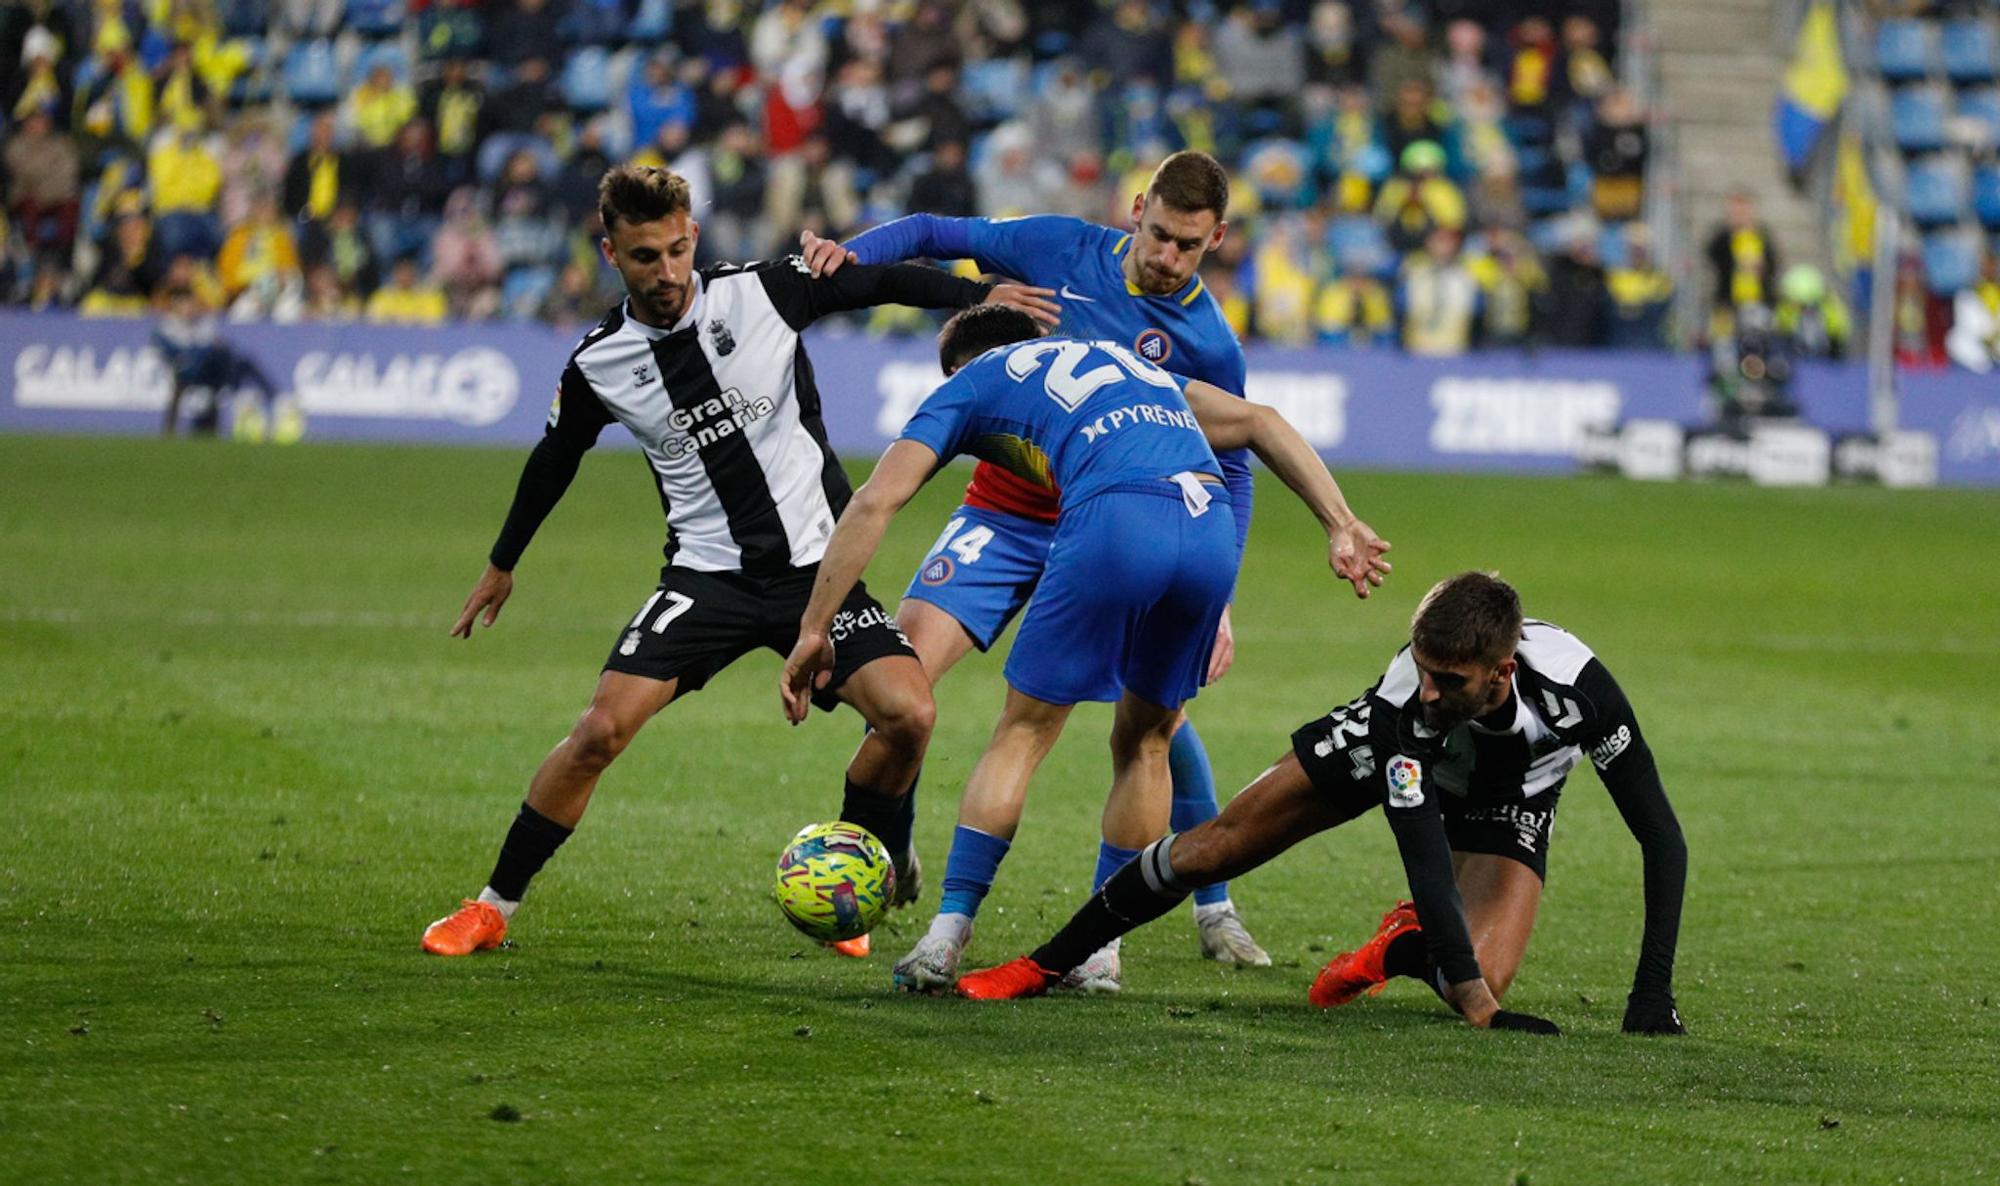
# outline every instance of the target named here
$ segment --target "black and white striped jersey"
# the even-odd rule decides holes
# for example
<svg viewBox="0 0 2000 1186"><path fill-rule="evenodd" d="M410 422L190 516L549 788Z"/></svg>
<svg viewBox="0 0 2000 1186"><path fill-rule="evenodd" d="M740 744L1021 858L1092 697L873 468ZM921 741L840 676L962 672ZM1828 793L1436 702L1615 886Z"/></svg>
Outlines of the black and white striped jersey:
<svg viewBox="0 0 2000 1186"><path fill-rule="evenodd" d="M583 337L562 373L542 443L536 447L491 560L509 570L574 473L577 458L613 420L626 426L643 448L668 522L668 563L697 571L767 573L816 564L852 491L825 435L818 389L800 335L814 320L829 313L889 302L936 308L962 307L982 301L989 288L928 268L846 266L830 277L813 278L797 257L757 264L716 266L698 272L691 304L675 327L663 330L637 321L623 304Z"/></svg>
<svg viewBox="0 0 2000 1186"><path fill-rule="evenodd" d="M1452 858L1443 822L1444 808L1530 803L1551 811L1569 773L1589 759L1644 854L1647 919L1637 983L1663 990L1670 984L1686 864L1684 841L1633 709L1611 673L1582 640L1550 622L1527 619L1516 654L1513 694L1497 713L1440 734L1423 723L1419 671L1408 647L1401 649L1371 691L1294 732L1293 751L1317 788L1362 810L1380 804L1393 830L1434 961L1453 983L1479 974L1454 887Z"/></svg>

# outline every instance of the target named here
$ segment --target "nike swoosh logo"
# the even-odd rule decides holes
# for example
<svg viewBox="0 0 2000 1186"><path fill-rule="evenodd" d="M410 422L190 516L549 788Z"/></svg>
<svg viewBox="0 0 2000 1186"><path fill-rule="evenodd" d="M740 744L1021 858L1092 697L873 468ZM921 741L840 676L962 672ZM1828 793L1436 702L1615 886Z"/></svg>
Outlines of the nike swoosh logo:
<svg viewBox="0 0 2000 1186"><path fill-rule="evenodd" d="M1066 283L1059 289L1059 295L1066 299L1096 304L1095 299L1073 292Z"/></svg>

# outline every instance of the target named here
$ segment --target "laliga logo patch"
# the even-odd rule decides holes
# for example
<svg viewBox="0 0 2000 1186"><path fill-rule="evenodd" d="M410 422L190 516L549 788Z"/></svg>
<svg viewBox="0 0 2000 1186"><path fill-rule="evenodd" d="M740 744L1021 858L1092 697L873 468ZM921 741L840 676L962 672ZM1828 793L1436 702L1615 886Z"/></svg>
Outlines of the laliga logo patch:
<svg viewBox="0 0 2000 1186"><path fill-rule="evenodd" d="M1400 754L1391 759L1387 769L1390 806L1398 808L1410 808L1421 806L1424 801L1422 786L1422 765L1416 760Z"/></svg>
<svg viewBox="0 0 2000 1186"><path fill-rule="evenodd" d="M927 586L939 586L949 581L956 570L951 560L943 556L937 556L925 564L920 573L920 581Z"/></svg>
<svg viewBox="0 0 2000 1186"><path fill-rule="evenodd" d="M1157 364L1163 363L1172 353L1172 346L1170 340L1161 330L1150 328L1141 333L1134 341L1134 351L1147 361Z"/></svg>

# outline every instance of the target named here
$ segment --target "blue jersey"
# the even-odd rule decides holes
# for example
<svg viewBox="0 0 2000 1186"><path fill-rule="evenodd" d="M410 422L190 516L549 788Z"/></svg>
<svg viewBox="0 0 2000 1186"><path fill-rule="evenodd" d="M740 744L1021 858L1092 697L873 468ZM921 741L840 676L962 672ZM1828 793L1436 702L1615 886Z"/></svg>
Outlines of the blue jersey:
<svg viewBox="0 0 2000 1186"><path fill-rule="evenodd" d="M865 232L845 244L865 264L889 263L912 258L971 259L984 270L1057 291L1063 319L1056 332L1069 338L1119 343L1146 361L1184 377L1206 381L1235 396L1245 394L1246 368L1243 352L1214 298L1197 275L1175 293L1159 297L1136 292L1125 281L1123 262L1132 245L1132 234L1065 216L1037 216L997 220L913 214ZM1237 522L1239 561L1250 520L1252 492L1248 450L1232 448L1219 454Z"/></svg>
<svg viewBox="0 0 2000 1186"><path fill-rule="evenodd" d="M942 460L966 453L1001 467L1016 477L1046 489L1060 489L1064 510L1120 483L1169 477L1180 472L1220 474L1220 467L1182 393L1183 380L1141 359L1117 342L1045 338L992 349L957 372L924 401L899 436L929 446Z"/></svg>

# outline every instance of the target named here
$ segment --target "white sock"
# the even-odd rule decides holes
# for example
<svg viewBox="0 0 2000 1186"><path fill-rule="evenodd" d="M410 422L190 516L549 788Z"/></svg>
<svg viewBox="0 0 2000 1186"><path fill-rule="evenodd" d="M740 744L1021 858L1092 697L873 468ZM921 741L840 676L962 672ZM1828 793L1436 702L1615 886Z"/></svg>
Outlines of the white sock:
<svg viewBox="0 0 2000 1186"><path fill-rule="evenodd" d="M968 942L972 927L972 918L966 914L955 913L941 913L935 916L930 926L927 937L939 938L961 946Z"/></svg>
<svg viewBox="0 0 2000 1186"><path fill-rule="evenodd" d="M1233 903L1228 897L1218 902L1206 904L1197 904L1194 909L1195 919L1200 922L1218 914L1234 911Z"/></svg>
<svg viewBox="0 0 2000 1186"><path fill-rule="evenodd" d="M508 900L500 896L488 885L480 893L477 900L493 905L502 915L504 920L510 921L521 903L517 900Z"/></svg>

